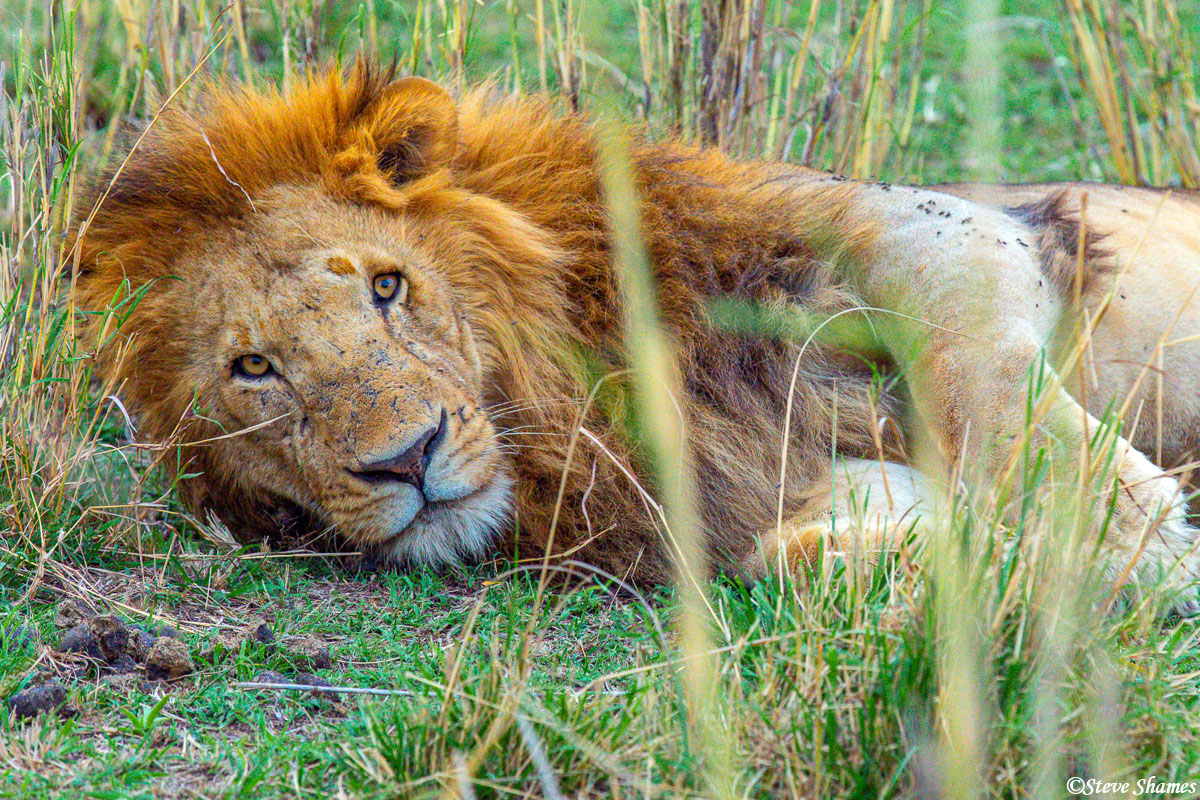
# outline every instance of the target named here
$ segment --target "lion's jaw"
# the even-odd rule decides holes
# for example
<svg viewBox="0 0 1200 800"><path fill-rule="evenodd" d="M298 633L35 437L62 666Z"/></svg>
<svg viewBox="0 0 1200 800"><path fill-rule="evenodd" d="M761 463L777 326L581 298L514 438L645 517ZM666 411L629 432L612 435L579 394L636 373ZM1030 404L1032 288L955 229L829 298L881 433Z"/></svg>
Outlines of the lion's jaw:
<svg viewBox="0 0 1200 800"><path fill-rule="evenodd" d="M511 483L507 464L481 397L482 370L470 327L434 266L405 240L402 226L363 225L363 211L341 209L349 218L330 225L327 216L293 209L284 214L264 214L232 241L213 243L198 258L210 262L204 272L228 277L209 282L208 292L185 286L194 304L221 308L215 329L197 339L209 354L195 378L205 410L228 431L244 431L207 444L207 471L237 477L231 491L286 498L323 520L360 549L408 563L447 564L485 554L511 516ZM380 302L372 281L390 273L403 278L404 301ZM248 375L238 361L249 354L263 357L271 366L264 376Z"/></svg>

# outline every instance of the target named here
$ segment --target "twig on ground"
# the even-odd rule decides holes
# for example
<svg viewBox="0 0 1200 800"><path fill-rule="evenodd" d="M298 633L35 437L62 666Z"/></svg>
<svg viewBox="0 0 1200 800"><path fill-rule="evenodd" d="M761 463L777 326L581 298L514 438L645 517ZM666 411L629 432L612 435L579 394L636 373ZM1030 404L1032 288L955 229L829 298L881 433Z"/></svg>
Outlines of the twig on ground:
<svg viewBox="0 0 1200 800"><path fill-rule="evenodd" d="M322 686L292 683L241 682L232 684L234 688L258 690L299 691L306 691L339 694L350 694L384 696L415 696L414 692L407 690L371 688L363 687Z"/></svg>

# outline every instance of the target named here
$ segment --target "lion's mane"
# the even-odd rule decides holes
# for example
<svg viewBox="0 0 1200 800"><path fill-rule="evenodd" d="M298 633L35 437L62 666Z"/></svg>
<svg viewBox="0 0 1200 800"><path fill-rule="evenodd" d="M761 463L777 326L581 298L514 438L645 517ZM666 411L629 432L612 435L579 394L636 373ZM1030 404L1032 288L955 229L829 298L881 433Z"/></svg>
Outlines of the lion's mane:
<svg viewBox="0 0 1200 800"><path fill-rule="evenodd" d="M450 283L480 340L488 405L511 455L516 484L514 534L521 557L540 556L554 525L554 550L638 581L665 578L670 563L642 491L655 492L624 372L627 360L593 125L585 117L561 112L549 99L505 99L486 87L449 104L444 97L361 65L349 73L313 77L288 96L244 88L210 88L201 102L165 112L121 165L94 181L77 201L71 251L75 305L87 312L86 333L96 350L97 374L110 381L136 412L144 437L179 441L190 504L215 509L236 532L257 531L280 518L271 501L237 480L237 465L221 463L189 443L218 434L190 411L190 389L181 379L191 323L154 291L155 282L173 280L177 253L255 214L254 197L275 185L307 186L339 201L418 219L436 231L424 245L451 265ZM869 230L849 224L844 214L853 186L799 169L738 163L716 151L648 140L629 130L647 248L654 266L663 324L678 348L684 397L679 399L694 460L702 515L714 562L737 562L775 521L784 416L800 344L769 330L732 331L712 310L724 302L770 314L796 308L827 315L856 303L836 279L837 263L870 246ZM895 402L874 384L873 367L855 355L814 342L798 364L786 486L788 512L814 500L809 489L828 474L835 433L837 452L873 457L897 444L879 417L896 416ZM800 181L809 187L802 207L791 196Z"/></svg>

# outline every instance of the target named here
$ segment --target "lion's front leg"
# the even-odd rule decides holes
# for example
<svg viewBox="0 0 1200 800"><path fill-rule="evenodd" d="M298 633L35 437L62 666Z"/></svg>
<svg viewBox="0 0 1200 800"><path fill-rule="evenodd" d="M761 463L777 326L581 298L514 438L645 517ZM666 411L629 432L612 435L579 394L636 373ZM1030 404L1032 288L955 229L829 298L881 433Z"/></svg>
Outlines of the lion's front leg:
<svg viewBox="0 0 1200 800"><path fill-rule="evenodd" d="M756 579L781 570L801 576L823 555L839 557L851 564L874 564L885 554L896 551L912 534L921 532L932 519L933 508L938 496L930 479L914 468L903 464L859 459L839 459L833 466L828 482L812 488L804 509L784 520L782 525L761 535L755 548L742 564L744 574Z"/></svg>
<svg viewBox="0 0 1200 800"><path fill-rule="evenodd" d="M1142 583L1170 571L1169 584L1188 593L1176 608L1190 612L1197 608L1194 582L1200 570L1196 530L1185 523L1178 481L1164 474L1122 438L1109 437L1110 450L1091 451L1100 425L1070 396L1044 360L1045 349L1070 302L1042 273L1030 230L1003 213L927 191L863 188L860 211L879 226L872 250L846 267L846 276L869 304L888 311L880 316L889 349L907 376L918 415L948 462L963 467L963 476L980 493L1011 486L1016 453L1025 443L1050 455L1059 480L1068 482L1083 469L1102 468L1109 453L1116 475L1114 499L1101 482L1093 502L1114 504L1106 545L1113 551L1109 570L1115 579L1127 575ZM1103 514L1093 514L1093 533L1104 527Z"/></svg>

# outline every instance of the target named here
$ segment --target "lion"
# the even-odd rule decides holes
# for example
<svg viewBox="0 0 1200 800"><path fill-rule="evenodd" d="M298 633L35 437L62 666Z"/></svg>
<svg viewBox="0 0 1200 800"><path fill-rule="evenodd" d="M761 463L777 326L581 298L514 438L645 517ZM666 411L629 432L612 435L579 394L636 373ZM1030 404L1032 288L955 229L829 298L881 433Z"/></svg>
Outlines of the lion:
<svg viewBox="0 0 1200 800"><path fill-rule="evenodd" d="M310 77L287 95L245 87L212 88L200 102L163 113L118 168L99 177L79 199L70 238L71 292L98 375L134 411L141 436L173 447L184 503L218 518L244 540L331 529L352 547L403 564L452 565L498 552L574 559L638 584L670 580L673 554L654 513L655 480L628 375L629 356L594 122L543 97L500 98L486 88L454 96L429 81L359 65ZM678 351L679 396L709 566L754 580L782 563L799 570L824 550L886 549L924 517L952 477L915 464L906 445L918 428L978 492L1003 479L1022 431L1076 470L1107 409L1123 411L1128 435L1111 440L1115 480L1093 490L1113 580L1169 582L1181 612L1195 611L1196 540L1173 469L1198 453L1200 386L1200 198L1187 192L1082 184L910 187L856 181L797 166L749 160L625 130L663 327ZM778 328L730 323L742 311L758 319L867 320L868 338L784 335ZM1094 324L1085 359L1071 359L1080 314ZM1029 426L1031 391L1040 410Z"/></svg>

